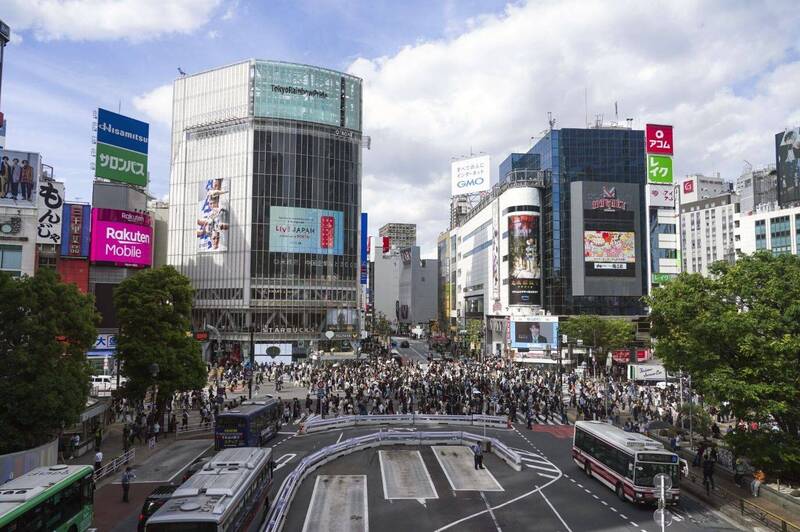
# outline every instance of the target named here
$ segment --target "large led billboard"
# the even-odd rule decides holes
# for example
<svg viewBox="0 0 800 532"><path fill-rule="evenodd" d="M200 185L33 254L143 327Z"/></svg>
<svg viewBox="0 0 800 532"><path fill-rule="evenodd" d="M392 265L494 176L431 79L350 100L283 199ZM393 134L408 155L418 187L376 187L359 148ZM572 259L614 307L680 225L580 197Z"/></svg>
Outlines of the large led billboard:
<svg viewBox="0 0 800 532"><path fill-rule="evenodd" d="M550 316L537 316L528 318L515 318L511 323L510 337L511 339L511 346L517 349L540 350L544 350L549 347L552 351L557 351L557 347L559 330L558 317Z"/></svg>
<svg viewBox="0 0 800 532"><path fill-rule="evenodd" d="M778 183L778 201L781 206L786 206L791 203L800 201L800 127L776 134L776 163Z"/></svg>
<svg viewBox="0 0 800 532"><path fill-rule="evenodd" d="M228 244L229 220L230 180L222 178L206 179L200 183L197 224L198 228L196 234L199 252L222 252L227 250Z"/></svg>
<svg viewBox="0 0 800 532"><path fill-rule="evenodd" d="M541 305L540 285L541 281L541 259L539 218L538 214L514 214L508 216L508 225L509 305Z"/></svg>
<svg viewBox="0 0 800 532"><path fill-rule="evenodd" d="M281 118L313 122L361 131L361 80L355 77L322 68L280 62L256 61L254 72L254 91L253 100L255 117Z"/></svg>
<svg viewBox="0 0 800 532"><path fill-rule="evenodd" d="M269 252L311 253L315 254L342 255L344 247L344 217L343 212L317 209L271 206L270 211Z"/></svg>
<svg viewBox="0 0 800 532"><path fill-rule="evenodd" d="M152 262L152 227L150 217L144 213L110 209L94 208L92 212L92 226L90 253L90 260L94 263L109 263L119 266L138 268L151 266Z"/></svg>
<svg viewBox="0 0 800 532"><path fill-rule="evenodd" d="M626 183L582 181L570 183L571 207L572 296L641 296L643 292L642 278L646 271L642 249L643 235L641 208L644 200L642 185Z"/></svg>

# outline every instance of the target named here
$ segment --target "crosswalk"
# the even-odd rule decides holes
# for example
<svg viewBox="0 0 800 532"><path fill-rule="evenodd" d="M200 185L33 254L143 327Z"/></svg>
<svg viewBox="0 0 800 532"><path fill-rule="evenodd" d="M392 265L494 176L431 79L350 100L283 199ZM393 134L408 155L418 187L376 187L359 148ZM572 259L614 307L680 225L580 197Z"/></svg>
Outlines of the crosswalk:
<svg viewBox="0 0 800 532"><path fill-rule="evenodd" d="M533 470L540 476L552 480L560 477L561 473L559 469L543 456L530 451L514 448L511 449L519 454L525 467Z"/></svg>
<svg viewBox="0 0 800 532"><path fill-rule="evenodd" d="M551 414L549 418L544 418L546 417L538 413L535 417L535 423L545 425L569 425L569 423L562 423L560 419L558 414ZM527 424L527 420L525 415L521 412L517 412L517 418L520 423Z"/></svg>

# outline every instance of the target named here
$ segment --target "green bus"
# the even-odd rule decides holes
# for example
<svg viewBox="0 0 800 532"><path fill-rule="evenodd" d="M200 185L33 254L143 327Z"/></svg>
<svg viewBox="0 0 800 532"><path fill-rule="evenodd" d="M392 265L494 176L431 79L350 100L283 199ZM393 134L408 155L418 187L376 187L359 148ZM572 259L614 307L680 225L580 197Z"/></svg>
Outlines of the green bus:
<svg viewBox="0 0 800 532"><path fill-rule="evenodd" d="M36 531L83 532L90 528L93 518L93 495L94 489L93 468L89 466L54 465L47 467L39 467L0 486L0 532Z"/></svg>

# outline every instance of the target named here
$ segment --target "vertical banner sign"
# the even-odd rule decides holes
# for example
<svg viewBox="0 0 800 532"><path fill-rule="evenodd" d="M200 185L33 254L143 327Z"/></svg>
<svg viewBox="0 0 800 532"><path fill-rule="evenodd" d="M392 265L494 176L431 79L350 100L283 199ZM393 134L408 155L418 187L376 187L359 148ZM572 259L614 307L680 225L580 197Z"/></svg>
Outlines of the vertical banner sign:
<svg viewBox="0 0 800 532"><path fill-rule="evenodd" d="M646 151L648 154L673 155L673 128L669 125L646 124Z"/></svg>
<svg viewBox="0 0 800 532"><path fill-rule="evenodd" d="M100 108L98 112L97 139L95 162L95 176L101 178L145 187L147 184L148 145L149 139L149 124Z"/></svg>
<svg viewBox="0 0 800 532"><path fill-rule="evenodd" d="M361 213L361 233L360 268L360 285L366 285L368 281L368 263L367 259L368 253L368 213Z"/></svg>
<svg viewBox="0 0 800 532"><path fill-rule="evenodd" d="M87 205L65 203L63 209L63 218L61 248L61 257L84 258L89 256L91 207Z"/></svg>
<svg viewBox="0 0 800 532"><path fill-rule="evenodd" d="M499 230L499 216L498 207L493 208L492 229L492 298L495 302L496 309L492 310L499 311L500 309L500 273L499 250L499 243L500 239Z"/></svg>
<svg viewBox="0 0 800 532"><path fill-rule="evenodd" d="M540 286L541 275L539 221L539 216L532 214L508 215L509 299L509 305L541 305Z"/></svg>
<svg viewBox="0 0 800 532"><path fill-rule="evenodd" d="M37 205L38 217L37 244L61 244L63 211L64 184L52 181L41 181L37 191Z"/></svg>
<svg viewBox="0 0 800 532"><path fill-rule="evenodd" d="M673 173L672 158L668 156L653 155L647 154L647 162L648 182L658 184L672 184L673 180Z"/></svg>

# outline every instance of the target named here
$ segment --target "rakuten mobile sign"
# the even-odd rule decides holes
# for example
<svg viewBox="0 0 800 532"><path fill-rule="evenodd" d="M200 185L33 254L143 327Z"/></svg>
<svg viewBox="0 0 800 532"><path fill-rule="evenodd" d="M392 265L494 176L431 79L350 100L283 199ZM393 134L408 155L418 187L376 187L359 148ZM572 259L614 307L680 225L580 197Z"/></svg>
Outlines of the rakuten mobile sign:
<svg viewBox="0 0 800 532"><path fill-rule="evenodd" d="M91 262L110 262L118 266L135 267L149 267L152 262L152 229L149 215L141 213L108 209L92 209L92 220Z"/></svg>

